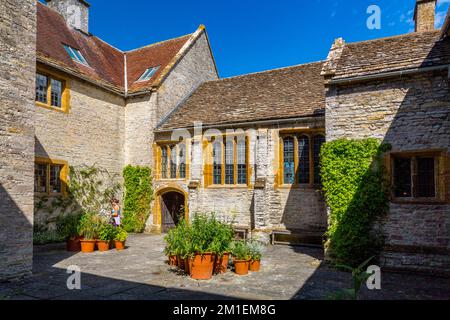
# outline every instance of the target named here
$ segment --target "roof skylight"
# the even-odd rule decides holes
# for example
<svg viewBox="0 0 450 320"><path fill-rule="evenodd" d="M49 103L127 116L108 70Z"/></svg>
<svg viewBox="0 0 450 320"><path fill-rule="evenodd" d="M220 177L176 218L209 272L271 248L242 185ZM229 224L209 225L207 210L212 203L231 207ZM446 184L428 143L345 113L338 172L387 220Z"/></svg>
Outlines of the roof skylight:
<svg viewBox="0 0 450 320"><path fill-rule="evenodd" d="M73 48L67 45L64 45L64 47L67 52L72 59L77 62L85 65L89 65L88 64L86 60L78 49Z"/></svg>
<svg viewBox="0 0 450 320"><path fill-rule="evenodd" d="M159 66L155 66L157 67L151 67L146 70L137 81L139 82L142 81L146 81L151 79L151 78L156 72L159 68Z"/></svg>

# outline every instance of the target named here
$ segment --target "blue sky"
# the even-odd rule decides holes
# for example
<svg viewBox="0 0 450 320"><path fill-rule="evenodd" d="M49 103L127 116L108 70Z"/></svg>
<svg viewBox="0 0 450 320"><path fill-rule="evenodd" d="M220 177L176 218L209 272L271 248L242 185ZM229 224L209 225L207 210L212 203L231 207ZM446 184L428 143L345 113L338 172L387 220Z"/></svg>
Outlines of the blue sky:
<svg viewBox="0 0 450 320"><path fill-rule="evenodd" d="M87 0L91 3L90 32L124 51L193 32L201 24L205 24L221 78L226 77L315 61L325 59L331 45L336 37L342 37L348 42L353 42L401 34L413 31L414 26L412 19L415 0L279 0L275 1L257 0L173 0L169 1L139 0ZM373 4L381 8L381 30L369 30L365 24L369 16L366 12L368 7ZM443 22L450 0L438 0L437 26Z"/></svg>

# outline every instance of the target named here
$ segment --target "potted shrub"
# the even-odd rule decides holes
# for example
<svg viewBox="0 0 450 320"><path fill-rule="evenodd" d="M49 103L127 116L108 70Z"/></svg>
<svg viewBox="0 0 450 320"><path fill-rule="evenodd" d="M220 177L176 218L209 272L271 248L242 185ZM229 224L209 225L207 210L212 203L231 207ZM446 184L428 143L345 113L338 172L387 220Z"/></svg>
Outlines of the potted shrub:
<svg viewBox="0 0 450 320"><path fill-rule="evenodd" d="M178 266L178 262L177 255L176 247L177 243L176 244L177 236L177 229L175 228L170 230L169 230L167 234L164 238L166 245L164 249L164 252L168 258L168 262L170 266Z"/></svg>
<svg viewBox="0 0 450 320"><path fill-rule="evenodd" d="M233 240L234 232L232 226L221 222L218 222L216 229L214 252L216 254L215 265L214 267L215 273L225 273L227 270L229 262L230 250L230 246Z"/></svg>
<svg viewBox="0 0 450 320"><path fill-rule="evenodd" d="M97 247L99 251L107 251L109 250L111 241L114 239L116 231L114 227L111 224L107 223L103 223L100 228L98 234Z"/></svg>
<svg viewBox="0 0 450 320"><path fill-rule="evenodd" d="M175 255L176 253L178 266L180 270L189 273L189 255L190 245L189 241L190 232L190 228L187 222L183 218L179 223L175 230L174 249Z"/></svg>
<svg viewBox="0 0 450 320"><path fill-rule="evenodd" d="M81 218L77 230L78 230L78 234L82 237L81 242L81 251L85 253L89 253L94 252L95 248L96 239L98 230L98 221L93 213L84 213Z"/></svg>
<svg viewBox="0 0 450 320"><path fill-rule="evenodd" d="M215 256L214 252L218 243L214 241L217 223L216 219L213 217L207 217L202 215L196 214L193 219L189 227L189 241L187 242L189 246L187 251L189 255L189 271L191 278L198 280L207 280L212 278L213 270L214 268Z"/></svg>
<svg viewBox="0 0 450 320"><path fill-rule="evenodd" d="M65 237L66 241L66 250L70 252L77 252L81 250L80 237L78 231L78 226L81 218L81 214L69 214L57 219L57 229L59 234Z"/></svg>
<svg viewBox="0 0 450 320"><path fill-rule="evenodd" d="M235 269L235 272L240 275L244 275L248 274L249 269L250 255L250 251L248 245L243 241L236 241L232 243L231 249L231 253L233 256L234 265Z"/></svg>
<svg viewBox="0 0 450 320"><path fill-rule="evenodd" d="M125 248L125 243L128 236L128 234L126 230L122 228L118 227L116 231L115 238L114 236L115 246L116 250L124 250Z"/></svg>
<svg viewBox="0 0 450 320"><path fill-rule="evenodd" d="M256 241L252 241L247 245L249 246L250 256L250 261L249 270L253 272L258 272L260 269L260 265L263 252L264 248L262 244L260 242Z"/></svg>

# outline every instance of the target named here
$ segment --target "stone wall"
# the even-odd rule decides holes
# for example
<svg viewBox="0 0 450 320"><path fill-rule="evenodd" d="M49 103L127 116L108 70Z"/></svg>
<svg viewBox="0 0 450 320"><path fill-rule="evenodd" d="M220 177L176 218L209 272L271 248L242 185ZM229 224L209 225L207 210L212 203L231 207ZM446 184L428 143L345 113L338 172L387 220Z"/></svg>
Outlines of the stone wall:
<svg viewBox="0 0 450 320"><path fill-rule="evenodd" d="M106 169L110 174L117 175L120 181L124 164L125 110L123 98L76 79L72 78L70 82L70 109L68 113L61 112L40 107L35 107L36 149L36 157L67 161L69 166L93 165ZM50 214L46 210L36 212L35 221L40 224L46 224L51 221L60 213L56 210Z"/></svg>
<svg viewBox="0 0 450 320"><path fill-rule="evenodd" d="M0 224L0 281L12 278L30 274L32 269L33 247L32 243L33 229L34 130L33 126L35 69L36 50L35 45L36 41L35 0L0 1L0 78Z"/></svg>
<svg viewBox="0 0 450 320"><path fill-rule="evenodd" d="M359 138L374 137L392 145L392 152L405 151L424 151L436 149L446 150L447 158L450 154L450 97L447 71L442 72L424 73L413 76L355 84L348 86L332 86L328 89L326 104L326 125L327 139L332 140L339 138ZM445 184L439 187L447 189L447 204L397 204L391 203L389 213L383 221L383 228L386 239L386 250L382 256L382 261L385 266L407 269L443 272L448 272L450 243L450 199L448 195L450 167L446 165L439 174L447 175Z"/></svg>
<svg viewBox="0 0 450 320"><path fill-rule="evenodd" d="M152 147L154 136L153 131L156 122L157 108L157 93L155 92L150 95L146 95L127 99L127 105L125 109L125 164L147 166L151 166L153 162Z"/></svg>
<svg viewBox="0 0 450 320"><path fill-rule="evenodd" d="M326 229L327 219L324 201L320 191L312 187L289 188L284 186L277 186L277 179L279 164L279 135L282 130L303 130L320 129L324 127L324 118L318 118L313 120L306 120L302 123L264 127L244 128L250 138L249 149L249 157L251 173L249 186L213 186L204 187L203 160L203 145L201 136L197 136L192 147L190 181L196 181L200 183L199 187L188 189L187 183L174 180L171 182L183 190L188 190L189 194L188 204L190 213L201 212L214 212L218 217L227 221L233 221L236 225L249 227L254 230L255 236L262 234L268 235L274 228L296 231L301 230L321 233ZM266 179L265 187L255 187L256 179ZM159 135L156 140L167 140L167 135ZM156 181L155 186L163 186L167 181Z"/></svg>
<svg viewBox="0 0 450 320"><path fill-rule="evenodd" d="M158 110L157 119L158 123L162 120L176 107L185 99L203 82L217 79L218 77L205 32L203 32L192 46L171 71L158 90Z"/></svg>

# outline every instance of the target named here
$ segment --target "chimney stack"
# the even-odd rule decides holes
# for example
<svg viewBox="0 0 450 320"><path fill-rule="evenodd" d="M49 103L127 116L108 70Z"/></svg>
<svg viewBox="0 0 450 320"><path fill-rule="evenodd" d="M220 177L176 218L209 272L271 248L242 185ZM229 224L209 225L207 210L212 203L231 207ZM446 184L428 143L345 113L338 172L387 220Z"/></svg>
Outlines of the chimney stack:
<svg viewBox="0 0 450 320"><path fill-rule="evenodd" d="M83 0L46 0L48 7L53 9L60 13L65 19L69 27L71 28L80 30L85 33L89 35L89 28L88 30L89 20L89 9L90 5L87 1Z"/></svg>
<svg viewBox="0 0 450 320"><path fill-rule="evenodd" d="M420 32L431 31L435 30L435 24L436 4L437 0L416 0L415 13L414 11L415 31Z"/></svg>

